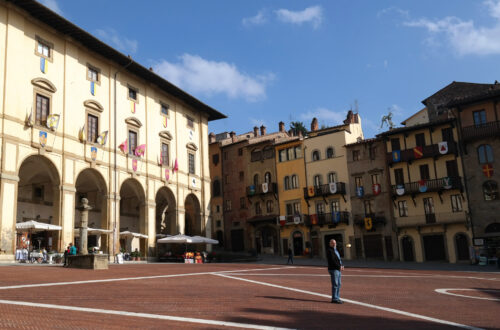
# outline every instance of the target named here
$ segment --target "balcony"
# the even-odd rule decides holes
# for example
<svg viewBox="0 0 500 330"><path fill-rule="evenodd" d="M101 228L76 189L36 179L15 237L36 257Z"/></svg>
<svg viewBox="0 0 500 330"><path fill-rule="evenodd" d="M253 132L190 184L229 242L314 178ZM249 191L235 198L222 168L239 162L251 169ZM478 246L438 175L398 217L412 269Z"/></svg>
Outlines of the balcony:
<svg viewBox="0 0 500 330"><path fill-rule="evenodd" d="M265 191L264 193L264 186L263 184L247 186L246 190L247 194L248 197L252 196L269 194L272 193L277 193L277 184L274 182L268 184L266 193Z"/></svg>
<svg viewBox="0 0 500 330"><path fill-rule="evenodd" d="M422 156L417 158L413 148L402 150L400 152L401 159L400 162L411 162L418 159L437 157L444 155L439 152L439 144L431 144L433 145L422 146ZM458 153L457 143L453 141L448 141L448 152L445 154L454 154ZM389 166L396 163L393 159L392 153L387 153L387 158Z"/></svg>
<svg viewBox="0 0 500 330"><path fill-rule="evenodd" d="M462 180L461 177L449 177L449 182L445 182L445 178L436 179L430 180L426 180L425 182L427 189L424 191L420 186L419 182L414 182L406 183L403 185L391 185L392 195L394 196L413 195L421 193L432 192L438 192L440 193L446 190L463 190ZM403 186L405 190L400 191Z"/></svg>
<svg viewBox="0 0 500 330"><path fill-rule="evenodd" d="M301 224L304 223L305 214L297 214L295 215L286 215L285 218L285 225Z"/></svg>
<svg viewBox="0 0 500 330"><path fill-rule="evenodd" d="M318 186L314 186L314 195L310 196L308 190L308 188L304 188L304 198L307 199L318 197L328 196L332 195L339 194L345 195L346 193L345 183L341 182L336 182L336 192L334 193L331 192L329 184L326 184Z"/></svg>
<svg viewBox="0 0 500 330"><path fill-rule="evenodd" d="M466 224L467 220L466 212L460 211L462 212L453 212L430 214L424 214L417 216L402 217L396 218L396 226L399 228L416 227L433 225L456 224Z"/></svg>
<svg viewBox="0 0 500 330"><path fill-rule="evenodd" d="M337 225L343 223L347 225L349 224L349 212L340 212L327 213L317 214L313 214L306 216L305 222L307 226L317 225L321 226L326 225Z"/></svg>
<svg viewBox="0 0 500 330"><path fill-rule="evenodd" d="M384 211L379 213L373 213L364 215L358 215L354 216L354 224L359 226L361 227L365 227L364 217L365 219L365 217L373 219L372 220L373 227L374 226L380 224L385 225L387 222Z"/></svg>
<svg viewBox="0 0 500 330"><path fill-rule="evenodd" d="M486 124L475 125L464 127L462 129L462 138L464 142L468 141L490 137L500 136L500 121L493 121L495 122L484 123Z"/></svg>

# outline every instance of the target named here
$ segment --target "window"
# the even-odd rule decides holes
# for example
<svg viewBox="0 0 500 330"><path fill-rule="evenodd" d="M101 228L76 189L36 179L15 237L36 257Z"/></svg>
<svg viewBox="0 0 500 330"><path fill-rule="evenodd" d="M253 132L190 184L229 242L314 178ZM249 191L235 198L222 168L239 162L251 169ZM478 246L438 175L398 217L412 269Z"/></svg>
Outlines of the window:
<svg viewBox="0 0 500 330"><path fill-rule="evenodd" d="M320 202L316 203L316 213L319 214L325 214L326 212L326 206L324 202Z"/></svg>
<svg viewBox="0 0 500 330"><path fill-rule="evenodd" d="M364 186L363 185L363 181L361 176L357 176L356 178L355 176L355 184L356 188Z"/></svg>
<svg viewBox="0 0 500 330"><path fill-rule="evenodd" d="M399 216L402 217L407 217L408 215L408 210L407 201L405 200L398 202Z"/></svg>
<svg viewBox="0 0 500 330"><path fill-rule="evenodd" d="M330 201L330 211L333 212L340 212L340 201L337 199Z"/></svg>
<svg viewBox="0 0 500 330"><path fill-rule="evenodd" d="M302 158L302 151L300 146L295 146L294 149L295 158Z"/></svg>
<svg viewBox="0 0 500 330"><path fill-rule="evenodd" d="M298 176L296 175L292 175L291 178L291 188L293 189L297 189L299 186L298 180Z"/></svg>
<svg viewBox="0 0 500 330"><path fill-rule="evenodd" d="M403 185L404 183L404 178L403 169L401 168L394 170L395 180L396 185Z"/></svg>
<svg viewBox="0 0 500 330"><path fill-rule="evenodd" d="M321 176L322 175L315 175L313 179L314 183L315 188L316 187L320 187L322 183Z"/></svg>
<svg viewBox="0 0 500 330"><path fill-rule="evenodd" d="M98 117L90 114L88 114L87 117L87 141L92 143L96 143L97 142L97 138L99 134L98 129Z"/></svg>
<svg viewBox="0 0 500 330"><path fill-rule="evenodd" d="M241 171L239 173L239 180L240 182L244 181L244 173L245 172Z"/></svg>
<svg viewBox="0 0 500 330"><path fill-rule="evenodd" d="M292 160L295 159L295 155L294 150L293 148L287 148L287 158L288 160Z"/></svg>
<svg viewBox="0 0 500 330"><path fill-rule="evenodd" d="M130 130L129 131L128 135L129 137L129 153L130 155L134 155L135 149L136 149L138 144L137 137L137 132Z"/></svg>
<svg viewBox="0 0 500 330"><path fill-rule="evenodd" d="M290 182L290 178L289 176L285 176L284 181L284 188L285 190L289 190L291 189Z"/></svg>
<svg viewBox="0 0 500 330"><path fill-rule="evenodd" d="M456 160L448 160L450 161L446 161L447 176L450 177L458 177L459 175L458 168Z"/></svg>
<svg viewBox="0 0 500 330"><path fill-rule="evenodd" d="M231 211L232 207L231 202L231 200L226 200L225 206L225 210L227 211Z"/></svg>
<svg viewBox="0 0 500 330"><path fill-rule="evenodd" d="M374 146L372 146L371 148L370 146L369 153L370 159L373 160L376 158L377 150L378 149Z"/></svg>
<svg viewBox="0 0 500 330"><path fill-rule="evenodd" d="M328 149L327 147L326 153L326 157L329 159L334 157L335 155L333 147L329 147Z"/></svg>
<svg viewBox="0 0 500 330"><path fill-rule="evenodd" d="M461 212L462 210L462 203L461 196L459 195L451 195L451 200L452 212Z"/></svg>
<svg viewBox="0 0 500 330"><path fill-rule="evenodd" d="M238 151L238 156L242 156L243 154L243 148L239 148Z"/></svg>
<svg viewBox="0 0 500 330"><path fill-rule="evenodd" d="M44 199L44 186L42 185L38 185L33 187L33 200L36 201L43 201Z"/></svg>
<svg viewBox="0 0 500 330"><path fill-rule="evenodd" d="M87 79L94 82L98 82L99 80L99 74L98 70L91 67L87 67Z"/></svg>
<svg viewBox="0 0 500 330"><path fill-rule="evenodd" d="M485 145L481 145L477 148L478 156L479 163L482 164L493 163L493 151L491 146L487 144L483 144Z"/></svg>
<svg viewBox="0 0 500 330"><path fill-rule="evenodd" d="M216 205L216 212L219 213L220 213L220 205ZM218 225L219 227L220 225L220 220L217 221Z"/></svg>
<svg viewBox="0 0 500 330"><path fill-rule="evenodd" d="M352 151L353 161L359 161L360 159L360 151L358 150L354 150Z"/></svg>
<svg viewBox="0 0 500 330"><path fill-rule="evenodd" d="M256 202L255 205L255 213L256 215L260 215L262 212L260 202Z"/></svg>
<svg viewBox="0 0 500 330"><path fill-rule="evenodd" d="M128 89L128 95L129 99L134 100L132 101L137 101L137 91L134 89L130 87Z"/></svg>
<svg viewBox="0 0 500 330"><path fill-rule="evenodd" d="M442 139L443 141L452 142L454 141L453 135L453 131L451 127L446 127L448 128L444 128L441 130L442 134Z"/></svg>
<svg viewBox="0 0 500 330"><path fill-rule="evenodd" d="M266 209L267 213L269 213L273 212L273 201L269 200L266 203Z"/></svg>
<svg viewBox="0 0 500 330"><path fill-rule="evenodd" d="M263 150L263 158L265 159L269 159L274 158L274 149L271 147L265 147Z"/></svg>
<svg viewBox="0 0 500 330"><path fill-rule="evenodd" d="M269 184L271 183L271 174L270 172L266 172L265 174L264 181L265 182Z"/></svg>
<svg viewBox="0 0 500 330"><path fill-rule="evenodd" d="M253 149L251 153L251 160L252 162L259 161L262 159L262 154L260 150L261 149Z"/></svg>
<svg viewBox="0 0 500 330"><path fill-rule="evenodd" d="M300 202L290 202L286 203L286 215L291 215L300 214Z"/></svg>
<svg viewBox="0 0 500 330"><path fill-rule="evenodd" d="M221 195L221 191L220 182L219 180L214 180L213 185L213 193L214 197L217 197Z"/></svg>
<svg viewBox="0 0 500 330"><path fill-rule="evenodd" d="M423 133L419 133L415 135L416 142L416 146L420 147L424 147L426 145L425 142L425 134Z"/></svg>
<svg viewBox="0 0 500 330"><path fill-rule="evenodd" d="M380 174L372 174L371 177L372 184L380 184Z"/></svg>
<svg viewBox="0 0 500 330"><path fill-rule="evenodd" d="M424 210L426 215L430 214L434 214L435 213L434 208L433 198L432 197L428 197L423 199L424 205Z"/></svg>
<svg viewBox="0 0 500 330"><path fill-rule="evenodd" d="M51 56L51 51L50 53L51 47L48 43L40 40L37 40L37 47L36 51L38 55L48 58L52 57Z"/></svg>
<svg viewBox="0 0 500 330"><path fill-rule="evenodd" d="M328 174L328 183L335 182L339 181L337 179L337 174L334 172L332 172Z"/></svg>
<svg viewBox="0 0 500 330"><path fill-rule="evenodd" d="M161 114L165 116L168 116L169 105L167 104L161 103Z"/></svg>
<svg viewBox="0 0 500 330"><path fill-rule="evenodd" d="M284 162L290 160L297 159L302 157L302 153L301 148L300 146L297 146L289 148L278 150L279 158L279 162Z"/></svg>
<svg viewBox="0 0 500 330"><path fill-rule="evenodd" d="M312 161L316 161L320 160L320 152L318 150L314 150L316 151L313 151L312 156Z"/></svg>
<svg viewBox="0 0 500 330"><path fill-rule="evenodd" d="M50 114L50 100L49 98L39 94L36 94L36 124L44 126L45 125L46 125L48 115Z"/></svg>
<svg viewBox="0 0 500 330"><path fill-rule="evenodd" d="M429 180L430 177L429 172L429 168L427 164L424 164L419 166L420 172L420 179L423 180Z"/></svg>
<svg viewBox="0 0 500 330"><path fill-rule="evenodd" d="M217 165L219 161L219 154L213 154L212 157L212 161L215 166L217 166Z"/></svg>
<svg viewBox="0 0 500 330"><path fill-rule="evenodd" d="M483 191L484 199L487 201L495 200L499 199L498 190L498 186L496 182L491 180L490 181L486 181L483 185Z"/></svg>
<svg viewBox="0 0 500 330"><path fill-rule="evenodd" d="M216 226L219 227L221 227L221 220L217 220L216 222ZM219 212L219 206L217 206L217 212Z"/></svg>
<svg viewBox="0 0 500 330"><path fill-rule="evenodd" d="M194 128L194 119L191 117L190 116L186 116L187 120L187 126L191 128Z"/></svg>
<svg viewBox="0 0 500 330"><path fill-rule="evenodd" d="M189 174L195 174L195 155L191 153L188 153L188 160Z"/></svg>
<svg viewBox="0 0 500 330"><path fill-rule="evenodd" d="M162 164L166 165L167 167L169 164L169 145L166 143L161 143L161 152Z"/></svg>
<svg viewBox="0 0 500 330"><path fill-rule="evenodd" d="M400 142L399 138L392 138L391 141L391 149L392 151L401 150L400 146Z"/></svg>
<svg viewBox="0 0 500 330"><path fill-rule="evenodd" d="M258 186L259 182L259 175L257 174L255 174L253 178L253 184L256 186Z"/></svg>
<svg viewBox="0 0 500 330"><path fill-rule="evenodd" d="M474 111L473 113L473 117L474 125L476 126L480 126L486 124L486 115L485 110L481 110L477 111Z"/></svg>
<svg viewBox="0 0 500 330"><path fill-rule="evenodd" d="M364 207L365 215L368 215L373 213L372 201L370 200L365 200L364 203Z"/></svg>
<svg viewBox="0 0 500 330"><path fill-rule="evenodd" d="M241 197L240 200L240 209L244 209L246 208L246 204L245 197Z"/></svg>
<svg viewBox="0 0 500 330"><path fill-rule="evenodd" d="M286 149L283 149L279 150L279 161L282 162L286 161L287 160L286 157Z"/></svg>

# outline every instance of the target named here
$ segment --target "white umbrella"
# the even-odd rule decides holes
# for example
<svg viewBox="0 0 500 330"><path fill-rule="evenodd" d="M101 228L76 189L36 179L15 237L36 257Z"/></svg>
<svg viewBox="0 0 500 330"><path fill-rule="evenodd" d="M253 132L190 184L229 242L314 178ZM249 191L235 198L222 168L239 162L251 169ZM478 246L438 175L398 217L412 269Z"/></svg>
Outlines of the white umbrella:
<svg viewBox="0 0 500 330"><path fill-rule="evenodd" d="M141 238L148 238L148 235L146 235L138 233L127 231L123 231L125 232L120 232L120 236L129 236Z"/></svg>
<svg viewBox="0 0 500 330"><path fill-rule="evenodd" d="M112 233L112 230L101 229L95 228L89 228L91 227L87 228L87 233L90 234L105 234ZM80 228L76 228L74 229L75 235L79 235L79 232Z"/></svg>
<svg viewBox="0 0 500 330"><path fill-rule="evenodd" d="M24 222L16 223L16 230L19 231L58 231L62 229L62 227L61 226L53 225L51 224L38 222L33 220L31 220Z"/></svg>
<svg viewBox="0 0 500 330"><path fill-rule="evenodd" d="M203 241L203 243L210 244L219 244L219 241L214 239L209 238L200 236L193 236L193 238L195 238L199 239Z"/></svg>
<svg viewBox="0 0 500 330"><path fill-rule="evenodd" d="M182 243L180 244L189 243L202 243L196 240L193 240L193 237L181 234L177 234L179 235L169 236L165 237L157 240L157 243Z"/></svg>

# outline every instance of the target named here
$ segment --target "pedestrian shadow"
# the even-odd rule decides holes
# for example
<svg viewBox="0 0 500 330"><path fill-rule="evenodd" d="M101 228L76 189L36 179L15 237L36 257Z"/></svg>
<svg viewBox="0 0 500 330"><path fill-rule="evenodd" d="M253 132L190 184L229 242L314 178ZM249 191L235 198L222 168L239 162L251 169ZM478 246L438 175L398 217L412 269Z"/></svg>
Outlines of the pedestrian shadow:
<svg viewBox="0 0 500 330"><path fill-rule="evenodd" d="M278 296L257 296L255 297L269 299L281 300L298 301L309 302L322 303L326 302L330 303L330 301L327 301L323 299L321 300L303 299L294 298Z"/></svg>

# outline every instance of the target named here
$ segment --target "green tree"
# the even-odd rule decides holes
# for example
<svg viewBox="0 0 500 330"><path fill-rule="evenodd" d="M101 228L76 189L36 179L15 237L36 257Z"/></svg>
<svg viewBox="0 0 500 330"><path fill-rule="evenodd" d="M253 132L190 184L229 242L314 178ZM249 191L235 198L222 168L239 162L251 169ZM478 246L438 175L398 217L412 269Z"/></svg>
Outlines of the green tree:
<svg viewBox="0 0 500 330"><path fill-rule="evenodd" d="M303 122L296 121L292 121L290 124L290 129L293 130L294 134L298 135L298 132L301 132L304 137L307 135L307 130L304 125Z"/></svg>

